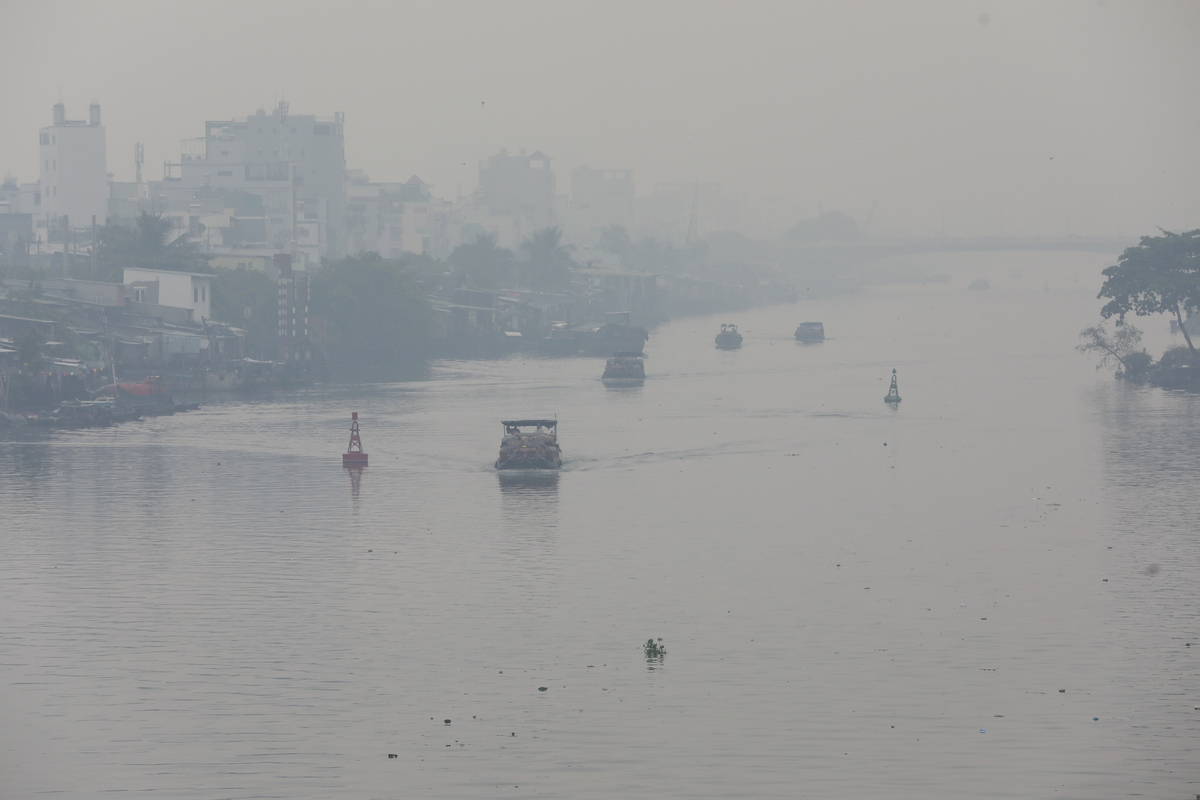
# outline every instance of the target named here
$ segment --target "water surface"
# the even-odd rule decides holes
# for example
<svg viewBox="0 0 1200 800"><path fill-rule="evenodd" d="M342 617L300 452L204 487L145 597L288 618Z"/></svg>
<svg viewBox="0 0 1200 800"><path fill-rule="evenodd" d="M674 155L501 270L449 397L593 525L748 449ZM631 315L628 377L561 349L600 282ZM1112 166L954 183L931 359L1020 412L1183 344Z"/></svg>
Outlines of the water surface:
<svg viewBox="0 0 1200 800"><path fill-rule="evenodd" d="M949 284L871 287L860 294L664 324L651 336L644 387L605 388L602 359L437 362L427 382L314 389L300 394L207 404L200 412L0 443L0 796L84 798L113 794L174 798L768 797L1011 798L1189 797L1200 791L1195 749L1200 725L1200 642L1196 598L1200 397L1113 382L1073 350L1079 330L1095 321L1098 256L1023 254L931 262L955 277ZM503 476L491 470L504 417L557 414L566 468L558 476ZM351 410L359 411L371 466L356 476L339 466ZM738 322L746 341L740 352L714 349L719 322ZM797 322L823 320L829 340L809 347L791 340ZM1162 320L1144 323L1153 352L1170 343ZM894 366L904 401L894 410L881 402ZM668 655L647 661L641 643L662 636ZM964 288L983 274L991 291Z"/></svg>

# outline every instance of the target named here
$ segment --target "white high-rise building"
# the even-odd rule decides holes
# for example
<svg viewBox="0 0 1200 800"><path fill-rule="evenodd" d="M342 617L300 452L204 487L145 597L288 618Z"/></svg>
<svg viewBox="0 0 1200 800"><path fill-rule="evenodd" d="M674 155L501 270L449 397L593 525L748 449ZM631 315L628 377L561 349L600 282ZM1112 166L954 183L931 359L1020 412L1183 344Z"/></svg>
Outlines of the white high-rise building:
<svg viewBox="0 0 1200 800"><path fill-rule="evenodd" d="M339 112L329 119L312 115L291 115L287 102L280 102L270 115L261 109L249 117L205 122L205 137L183 141L180 162L165 164L164 180L150 187L159 209L180 220L195 237L200 225L205 226L204 247L211 251L212 236L220 247L256 248L295 255L300 263L316 266L323 257L339 258L345 253L345 195L344 116Z"/></svg>
<svg viewBox="0 0 1200 800"><path fill-rule="evenodd" d="M106 140L99 103L92 103L89 108L88 121L67 120L64 104L60 102L53 105L53 124L40 130L40 168L41 208L51 232L61 227L62 217L67 216L72 227L90 226L94 215L98 224L106 222L109 191L106 163Z"/></svg>

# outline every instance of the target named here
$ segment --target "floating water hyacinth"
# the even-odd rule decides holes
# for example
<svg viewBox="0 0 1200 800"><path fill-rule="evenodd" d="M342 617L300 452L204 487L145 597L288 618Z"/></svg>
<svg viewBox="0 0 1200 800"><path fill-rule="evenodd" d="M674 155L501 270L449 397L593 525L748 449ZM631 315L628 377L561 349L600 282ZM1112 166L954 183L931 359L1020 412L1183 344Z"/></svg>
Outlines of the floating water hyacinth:
<svg viewBox="0 0 1200 800"><path fill-rule="evenodd" d="M644 646L644 651L647 658L654 658L661 659L666 653L665 646L662 645L662 639L661 637L656 640L652 639L648 639Z"/></svg>

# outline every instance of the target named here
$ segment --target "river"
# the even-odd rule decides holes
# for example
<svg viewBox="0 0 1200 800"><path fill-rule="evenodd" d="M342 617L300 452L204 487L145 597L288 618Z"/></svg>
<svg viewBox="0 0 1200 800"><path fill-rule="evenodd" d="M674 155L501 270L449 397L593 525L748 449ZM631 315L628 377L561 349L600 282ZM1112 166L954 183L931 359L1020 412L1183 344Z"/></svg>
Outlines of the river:
<svg viewBox="0 0 1200 800"><path fill-rule="evenodd" d="M1023 253L924 258L948 283L872 286L856 294L665 324L651 334L644 387L605 388L597 358L435 362L426 381L331 387L249 401L212 402L194 413L0 443L0 796L208 798L1045 798L1191 797L1200 792L1200 628L1194 583L1200 559L1200 396L1124 385L1073 350L1080 329L1095 322L1101 255ZM504 417L558 415L565 469L539 479L499 477L492 468ZM340 466L351 411L358 411L371 466L354 476ZM720 322L739 323L746 346L730 353L712 347ZM823 320L827 342L799 345L791 335L800 320ZM1165 318L1141 322L1154 355L1170 343ZM903 402L894 410L881 402L894 366ZM666 655L648 660L641 645L661 636ZM965 288L976 276L990 279L989 292Z"/></svg>

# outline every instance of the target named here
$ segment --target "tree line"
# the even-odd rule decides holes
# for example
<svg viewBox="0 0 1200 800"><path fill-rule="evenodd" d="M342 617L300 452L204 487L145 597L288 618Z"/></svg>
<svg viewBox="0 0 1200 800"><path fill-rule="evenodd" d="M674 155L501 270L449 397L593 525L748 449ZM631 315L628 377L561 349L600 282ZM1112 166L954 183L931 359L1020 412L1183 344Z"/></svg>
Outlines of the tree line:
<svg viewBox="0 0 1200 800"><path fill-rule="evenodd" d="M1143 236L1137 246L1126 249L1115 264L1102 271L1105 279L1097 298L1107 300L1100 313L1104 320L1115 319L1115 331L1109 331L1103 324L1087 328L1080 334L1084 341L1078 348L1081 352L1093 352L1102 356L1098 367L1115 366L1124 377L1176 382L1186 374L1188 384L1193 383L1191 367L1200 367L1200 361L1189 328L1189 320L1200 308L1200 229L1180 233L1161 231L1161 236ZM1169 349L1157 363L1141 346L1141 332L1128 323L1127 316L1148 316L1168 314L1184 337L1185 345Z"/></svg>

